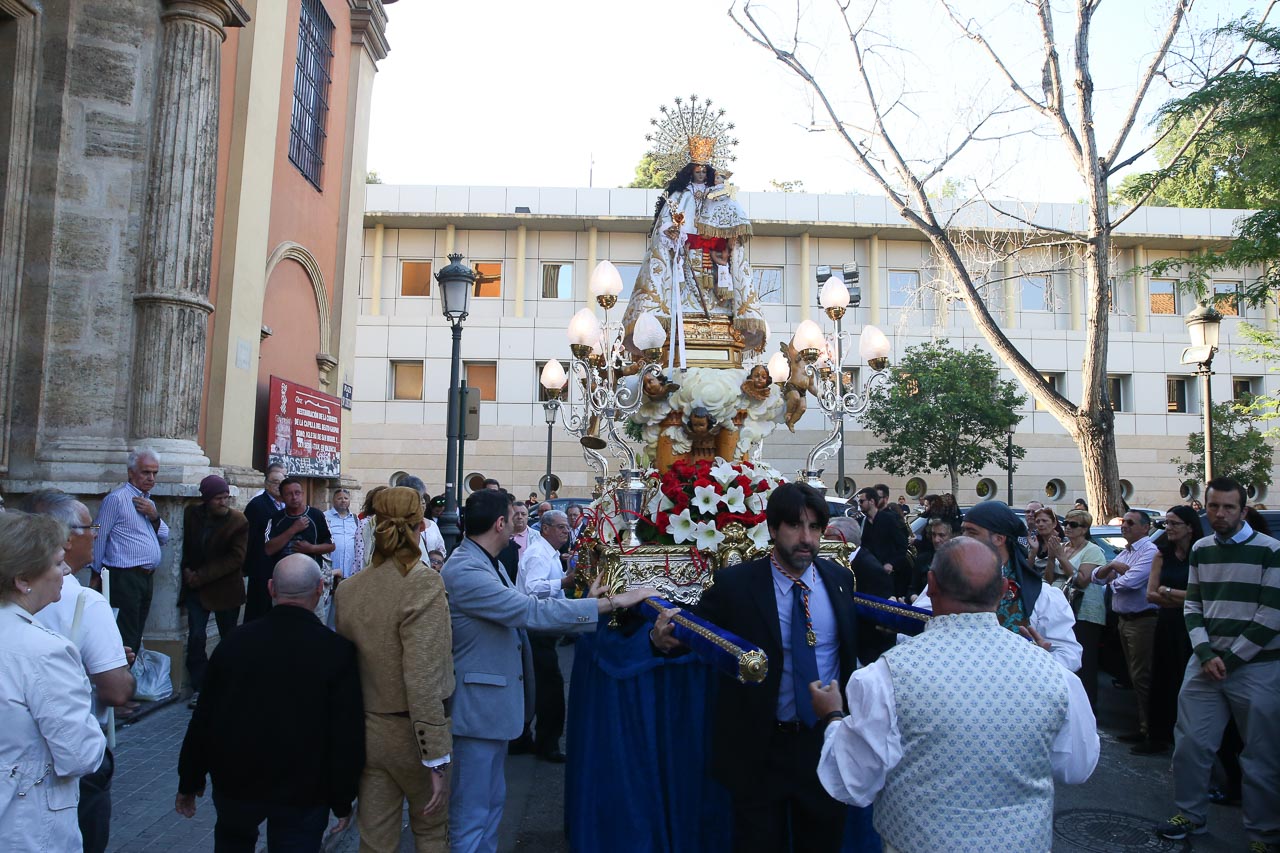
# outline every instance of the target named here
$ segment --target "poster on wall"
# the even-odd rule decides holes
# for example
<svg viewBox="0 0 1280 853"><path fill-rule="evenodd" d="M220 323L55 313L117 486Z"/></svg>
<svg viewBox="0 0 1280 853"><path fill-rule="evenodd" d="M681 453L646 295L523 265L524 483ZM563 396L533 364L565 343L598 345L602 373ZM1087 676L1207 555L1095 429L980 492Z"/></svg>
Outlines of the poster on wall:
<svg viewBox="0 0 1280 853"><path fill-rule="evenodd" d="M340 474L340 438L342 405L339 398L276 376L270 376L267 432L269 462L282 464L290 477L338 478Z"/></svg>

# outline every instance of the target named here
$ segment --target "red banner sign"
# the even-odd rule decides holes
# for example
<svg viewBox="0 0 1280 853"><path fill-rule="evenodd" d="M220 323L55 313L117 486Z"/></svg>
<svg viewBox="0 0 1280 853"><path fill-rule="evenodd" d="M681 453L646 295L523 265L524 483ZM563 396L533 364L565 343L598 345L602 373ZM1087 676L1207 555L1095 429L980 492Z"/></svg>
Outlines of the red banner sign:
<svg viewBox="0 0 1280 853"><path fill-rule="evenodd" d="M271 375L267 419L269 462L282 464L289 476L336 478L340 476L340 438L342 403L337 397Z"/></svg>

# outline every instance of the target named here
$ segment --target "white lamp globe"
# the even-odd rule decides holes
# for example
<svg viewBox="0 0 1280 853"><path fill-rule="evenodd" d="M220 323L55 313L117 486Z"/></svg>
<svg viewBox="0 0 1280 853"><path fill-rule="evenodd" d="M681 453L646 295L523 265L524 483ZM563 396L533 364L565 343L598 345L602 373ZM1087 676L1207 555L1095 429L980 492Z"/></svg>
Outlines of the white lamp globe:
<svg viewBox="0 0 1280 853"><path fill-rule="evenodd" d="M842 279L833 277L826 282L821 289L819 297L821 307L825 309L837 308L842 309L847 308L850 301L850 292Z"/></svg>
<svg viewBox="0 0 1280 853"><path fill-rule="evenodd" d="M551 391L557 391L563 388L567 381L567 375L559 361L553 359L545 364L541 372L540 381L543 387Z"/></svg>
<svg viewBox="0 0 1280 853"><path fill-rule="evenodd" d="M641 350L660 349L666 341L666 333L658 319L650 312L644 312L637 318L633 330L633 340L636 347Z"/></svg>
<svg viewBox="0 0 1280 853"><path fill-rule="evenodd" d="M592 297L607 296L616 297L622 292L623 284L620 274L615 266L609 260L602 260L592 273L589 282L589 292Z"/></svg>

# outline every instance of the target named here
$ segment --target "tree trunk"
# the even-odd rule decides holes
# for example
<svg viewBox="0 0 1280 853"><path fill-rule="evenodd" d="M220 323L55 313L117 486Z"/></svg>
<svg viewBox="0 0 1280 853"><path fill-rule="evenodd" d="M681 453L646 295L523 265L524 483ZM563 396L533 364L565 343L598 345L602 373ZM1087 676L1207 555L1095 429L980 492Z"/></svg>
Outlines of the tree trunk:
<svg viewBox="0 0 1280 853"><path fill-rule="evenodd" d="M949 466L948 471L950 479L951 489L951 493L954 497L959 494L959 474L958 469L954 466Z"/></svg>
<svg viewBox="0 0 1280 853"><path fill-rule="evenodd" d="M1112 427L1114 416L1110 410L1105 410L1091 418L1082 408L1071 434L1080 452L1089 507L1096 523L1104 524L1110 519L1121 514L1123 510L1114 431Z"/></svg>

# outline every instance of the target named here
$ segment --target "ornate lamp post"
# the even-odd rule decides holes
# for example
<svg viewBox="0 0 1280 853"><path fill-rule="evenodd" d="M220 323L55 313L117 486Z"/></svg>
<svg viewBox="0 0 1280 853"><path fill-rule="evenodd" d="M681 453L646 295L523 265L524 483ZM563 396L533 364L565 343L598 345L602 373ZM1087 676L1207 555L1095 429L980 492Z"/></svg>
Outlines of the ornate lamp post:
<svg viewBox="0 0 1280 853"><path fill-rule="evenodd" d="M440 288L442 310L452 329L452 346L449 391L445 485L446 507L440 521L440 531L449 552L456 547L461 537L456 492L458 453L461 434L462 403L458 394L462 324L468 315L469 301L476 277L474 270L460 262L464 255L456 253L449 255L450 264L441 269L435 276Z"/></svg>
<svg viewBox="0 0 1280 853"><path fill-rule="evenodd" d="M1212 401L1211 388L1212 362L1218 347L1222 314L1211 305L1201 303L1189 313L1184 320L1188 330L1191 346L1184 350L1181 359L1182 364L1195 364L1202 384L1204 447L1204 467L1206 484L1214 478L1212 434Z"/></svg>
<svg viewBox="0 0 1280 853"><path fill-rule="evenodd" d="M553 430L561 404L559 397L568 377L557 359L546 362L541 373L540 381L547 393L548 399L542 403L547 430L547 447L546 470L543 482L544 499L549 501L552 488L552 454Z"/></svg>
<svg viewBox="0 0 1280 853"><path fill-rule="evenodd" d="M798 326L793 336L792 345L804 360L811 387L823 412L834 424L831 433L810 450L804 467L799 473L800 480L825 493L818 462L835 451L842 441L844 418L865 412L876 388L887 383L890 345L884 334L874 325L865 326L859 339L859 354L873 371L865 383L862 393L848 386L852 384L843 367L846 354L846 345L841 320L852 299L845 277L827 280L822 289L821 301L828 318L837 324L837 331L829 339L817 323L807 319ZM771 378L783 385L792 378L784 356L779 352L769 362Z"/></svg>
<svg viewBox="0 0 1280 853"><path fill-rule="evenodd" d="M1013 451L1013 439L1016 428L1016 425L1012 424L1007 427L1007 444L1006 448L1007 458L1007 503L1011 506L1014 500L1013 493L1014 460Z"/></svg>

